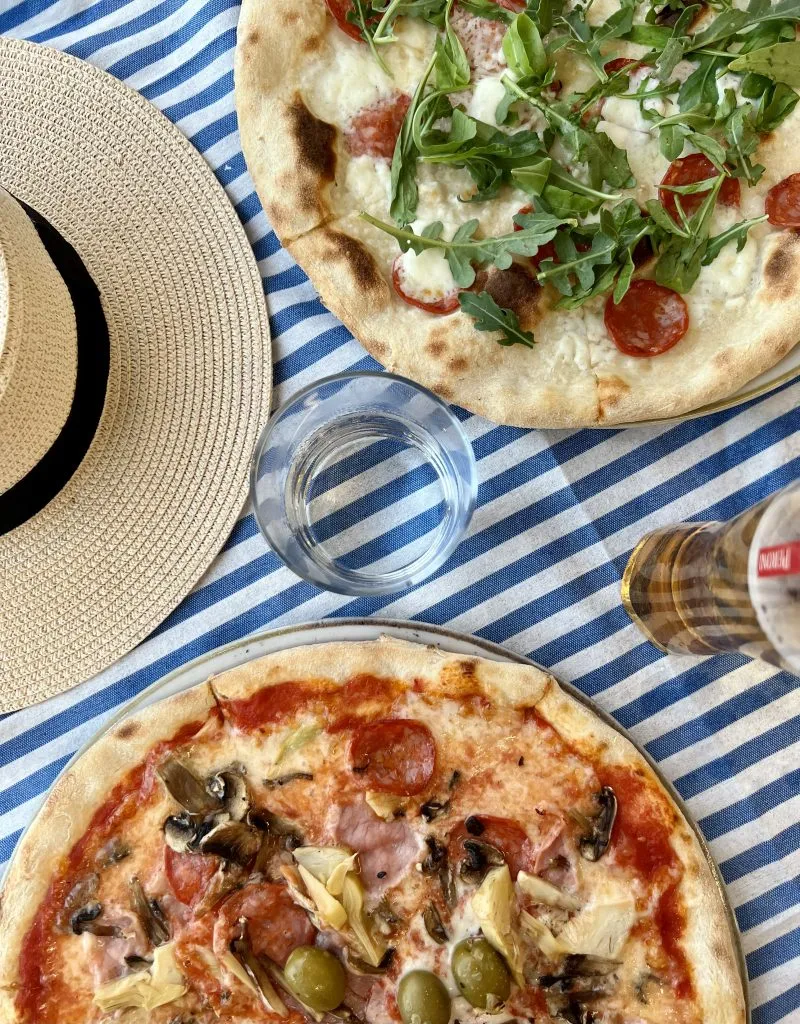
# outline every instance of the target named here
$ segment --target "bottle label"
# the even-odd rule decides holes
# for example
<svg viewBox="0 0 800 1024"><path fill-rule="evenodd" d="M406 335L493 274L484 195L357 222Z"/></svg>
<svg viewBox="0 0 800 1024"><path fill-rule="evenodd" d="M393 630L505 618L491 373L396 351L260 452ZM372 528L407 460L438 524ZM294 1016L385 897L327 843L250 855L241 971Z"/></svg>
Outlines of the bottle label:
<svg viewBox="0 0 800 1024"><path fill-rule="evenodd" d="M800 540L762 548L758 552L756 570L759 578L800 574Z"/></svg>

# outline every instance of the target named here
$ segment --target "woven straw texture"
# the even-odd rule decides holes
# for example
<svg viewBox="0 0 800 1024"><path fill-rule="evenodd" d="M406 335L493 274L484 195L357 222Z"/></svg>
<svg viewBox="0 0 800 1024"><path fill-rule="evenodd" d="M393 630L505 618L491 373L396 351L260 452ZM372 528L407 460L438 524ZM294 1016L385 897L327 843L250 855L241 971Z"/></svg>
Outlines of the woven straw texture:
<svg viewBox="0 0 800 1024"><path fill-rule="evenodd" d="M0 188L0 495L29 472L55 441L68 415L75 387L77 354L75 318L69 293L29 218L12 196Z"/></svg>
<svg viewBox="0 0 800 1024"><path fill-rule="evenodd" d="M246 496L248 461L259 427L268 414L271 375L269 329L260 276L245 235L231 205L202 157L152 105L110 76L61 52L14 40L0 38L0 181L12 194L45 215L78 252L99 288L112 346L106 402L94 442L72 480L40 514L0 539L0 710L6 711L50 696L104 668L151 632L197 581L231 530Z"/></svg>

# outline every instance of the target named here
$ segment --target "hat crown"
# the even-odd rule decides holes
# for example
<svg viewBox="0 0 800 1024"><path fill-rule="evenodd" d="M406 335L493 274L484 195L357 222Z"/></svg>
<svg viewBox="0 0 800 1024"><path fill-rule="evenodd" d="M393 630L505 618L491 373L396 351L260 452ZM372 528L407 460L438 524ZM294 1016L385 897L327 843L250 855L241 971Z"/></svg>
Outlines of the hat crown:
<svg viewBox="0 0 800 1024"><path fill-rule="evenodd" d="M77 341L74 311L68 289L41 241L34 225L21 205L7 192L0 187L0 494L5 492L33 468L55 441L69 414L75 387L77 360Z"/></svg>

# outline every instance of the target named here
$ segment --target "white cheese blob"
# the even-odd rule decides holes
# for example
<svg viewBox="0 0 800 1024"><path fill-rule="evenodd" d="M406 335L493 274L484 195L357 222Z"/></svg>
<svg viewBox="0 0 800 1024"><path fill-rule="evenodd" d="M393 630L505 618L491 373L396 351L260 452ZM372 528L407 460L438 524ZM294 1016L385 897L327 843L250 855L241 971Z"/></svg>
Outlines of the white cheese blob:
<svg viewBox="0 0 800 1024"><path fill-rule="evenodd" d="M399 283L404 293L409 297L425 303L433 303L452 295L458 288L446 259L441 251L434 249L426 249L418 255L410 250L399 257L398 266Z"/></svg>
<svg viewBox="0 0 800 1024"><path fill-rule="evenodd" d="M505 90L501 80L502 76L491 76L481 79L476 85L472 96L467 107L467 113L474 118L495 127L499 127L495 117L496 110L498 105L504 97Z"/></svg>

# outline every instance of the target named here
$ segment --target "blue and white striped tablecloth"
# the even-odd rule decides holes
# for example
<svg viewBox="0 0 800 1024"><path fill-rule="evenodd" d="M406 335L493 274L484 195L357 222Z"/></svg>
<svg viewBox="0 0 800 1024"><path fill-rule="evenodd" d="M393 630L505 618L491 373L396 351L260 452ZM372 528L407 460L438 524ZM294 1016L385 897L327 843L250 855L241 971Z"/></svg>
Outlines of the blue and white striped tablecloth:
<svg viewBox="0 0 800 1024"><path fill-rule="evenodd" d="M794 676L734 656L708 660L667 658L643 641L619 605L619 579L628 553L643 531L678 519L729 518L800 474L800 380L742 408L678 426L621 431L535 432L499 427L465 413L460 416L474 447L480 478L478 507L468 536L435 578L398 599L358 600L320 592L285 569L260 539L249 509L198 588L143 645L107 671L63 696L0 721L0 867L7 859L38 801L72 754L118 706L166 673L206 651L260 629L327 617L379 614L442 624L506 644L553 669L606 707L661 764L696 816L722 869L742 932L752 986L755 1024L800 1021L800 684ZM243 161L234 106L232 62L238 11L237 0L0 0L0 32L62 48L113 73L158 105L205 155L234 203L252 242L267 290L274 340L277 401L325 374L375 365L344 328L324 309L306 277L281 247L265 218ZM393 484L387 473L358 510L369 536L404 543L416 530L407 508L419 502Z"/></svg>

